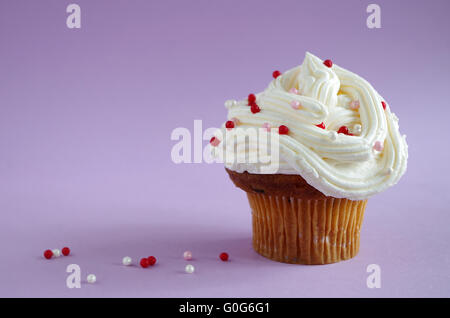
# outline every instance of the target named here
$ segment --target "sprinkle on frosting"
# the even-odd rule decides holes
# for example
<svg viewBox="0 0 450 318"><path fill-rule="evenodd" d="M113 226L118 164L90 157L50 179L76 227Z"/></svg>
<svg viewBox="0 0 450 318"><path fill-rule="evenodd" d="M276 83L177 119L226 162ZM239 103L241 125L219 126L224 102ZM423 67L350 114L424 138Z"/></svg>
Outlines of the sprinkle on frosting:
<svg viewBox="0 0 450 318"><path fill-rule="evenodd" d="M293 109L299 109L300 107L300 102L299 102L295 100L292 100L290 104Z"/></svg>
<svg viewBox="0 0 450 318"><path fill-rule="evenodd" d="M353 127L353 133L357 135L360 135L361 133L362 128L360 124L355 124Z"/></svg>
<svg viewBox="0 0 450 318"><path fill-rule="evenodd" d="M275 70L272 75L273 75L273 79L274 77L275 79L282 74L281 73L281 72L277 70Z"/></svg>
<svg viewBox="0 0 450 318"><path fill-rule="evenodd" d="M360 105L359 101L357 100L352 100L349 105L351 109L355 110L359 109Z"/></svg>
<svg viewBox="0 0 450 318"><path fill-rule="evenodd" d="M347 126L341 126L337 132L337 133L342 134L348 135L352 135L349 131Z"/></svg>
<svg viewBox="0 0 450 318"><path fill-rule="evenodd" d="M262 128L268 132L272 131L271 130L271 126L270 124L266 122L266 124L265 122L262 126Z"/></svg>
<svg viewBox="0 0 450 318"><path fill-rule="evenodd" d="M228 120L225 124L225 127L230 130L231 128L232 130L235 126L235 125L234 121L229 120L229 122Z"/></svg>
<svg viewBox="0 0 450 318"><path fill-rule="evenodd" d="M250 105L256 102L256 96L253 94L249 94L248 97L248 105Z"/></svg>
<svg viewBox="0 0 450 318"><path fill-rule="evenodd" d="M316 125L318 127L322 129L325 129L326 128L324 123L322 121L321 123Z"/></svg>
<svg viewBox="0 0 450 318"><path fill-rule="evenodd" d="M284 125L280 125L278 130L280 135L287 135L289 133L289 129L288 127Z"/></svg>
<svg viewBox="0 0 450 318"><path fill-rule="evenodd" d="M330 139L334 141L335 140L337 139L337 133L334 131L329 131L329 132L328 134Z"/></svg>
<svg viewBox="0 0 450 318"><path fill-rule="evenodd" d="M328 67L331 68L333 64L331 60L329 59L328 59L324 61L323 64Z"/></svg>
<svg viewBox="0 0 450 318"><path fill-rule="evenodd" d="M251 107L251 109L250 109L253 114L259 113L261 111L260 107L256 104L252 104Z"/></svg>
<svg viewBox="0 0 450 318"><path fill-rule="evenodd" d="M237 105L237 101L235 100L227 100L225 103L225 107L228 109Z"/></svg>
<svg viewBox="0 0 450 318"><path fill-rule="evenodd" d="M214 147L216 147L220 144L220 140L217 137L213 136L210 140L210 144Z"/></svg>
<svg viewBox="0 0 450 318"><path fill-rule="evenodd" d="M382 151L384 147L382 142L380 141L376 141L374 144L373 149L376 151L380 152Z"/></svg>

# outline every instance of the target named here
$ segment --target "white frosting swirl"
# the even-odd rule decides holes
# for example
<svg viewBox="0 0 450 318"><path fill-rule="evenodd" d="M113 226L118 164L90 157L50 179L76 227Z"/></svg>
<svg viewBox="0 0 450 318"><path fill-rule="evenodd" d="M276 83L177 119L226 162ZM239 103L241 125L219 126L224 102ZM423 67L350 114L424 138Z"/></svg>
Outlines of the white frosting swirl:
<svg viewBox="0 0 450 318"><path fill-rule="evenodd" d="M228 119L237 119L240 127L250 127L261 128L266 122L275 128L285 124L289 129L289 135L280 135L278 173L285 174L299 174L311 185L326 195L341 198L356 200L365 199L394 185L406 171L408 151L405 137L400 135L397 117L391 112L388 103L385 111L380 103L384 100L367 81L355 74L336 65L327 68L319 58L307 52L303 64L286 72L272 81L266 90L256 95L258 107L262 110L254 115L251 111L246 99L236 102L227 102ZM226 167L237 172L263 173L261 167L262 163L239 163L235 161L226 163ZM238 145L237 149L251 157L259 150L257 145ZM348 127L353 136L335 132L343 125ZM373 149L377 141L385 146L380 152ZM294 109L291 104L296 101L300 104L300 109ZM323 122L327 129L322 129L315 126ZM300 93L292 92L293 87ZM360 107L350 107L356 105Z"/></svg>

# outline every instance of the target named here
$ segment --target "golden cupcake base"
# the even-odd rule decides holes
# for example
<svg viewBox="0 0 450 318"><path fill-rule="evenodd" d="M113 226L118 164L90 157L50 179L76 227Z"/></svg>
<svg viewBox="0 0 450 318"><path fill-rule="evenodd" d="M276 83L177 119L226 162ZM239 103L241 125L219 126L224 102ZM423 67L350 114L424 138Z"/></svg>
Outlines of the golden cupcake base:
<svg viewBox="0 0 450 318"><path fill-rule="evenodd" d="M253 238L253 248L261 255L275 261L298 264L325 264L334 263L351 258L358 254L360 243L360 232L367 200L354 201L329 197L325 199L309 199L247 192L248 199L252 210Z"/></svg>

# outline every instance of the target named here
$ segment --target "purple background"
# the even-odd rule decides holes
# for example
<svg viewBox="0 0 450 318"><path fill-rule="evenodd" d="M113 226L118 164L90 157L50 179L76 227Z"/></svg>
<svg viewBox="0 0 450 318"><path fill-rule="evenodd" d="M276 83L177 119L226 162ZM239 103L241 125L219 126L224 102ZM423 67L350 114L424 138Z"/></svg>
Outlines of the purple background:
<svg viewBox="0 0 450 318"><path fill-rule="evenodd" d="M86 296L207 297L302 297L306 296L381 297L450 296L449 198L448 193L449 159L448 91L450 82L449 1L374 1L382 7L382 29L366 28L366 6L373 1L274 1L270 4L259 1L101 1L75 0L82 8L82 29L67 29L65 8L71 1L9 1L0 1L0 296L51 296L74 297ZM331 58L334 62L363 76L387 99L400 120L401 131L408 135L410 160L407 173L398 185L370 199L364 222L360 254L352 260L325 266L298 266L272 262L256 254L251 247L251 215L244 193L234 187L219 164L174 164L171 160L171 131L178 126L193 129L193 119L203 119L203 128L219 126L226 118L225 99L242 97L265 88L275 68L283 71L301 63L307 50L323 58ZM71 263L80 264L84 279L88 273L96 273L98 281L95 285L83 284L81 289L67 289L65 267ZM120 261L126 254L136 260L142 256L155 255L160 262L154 268L124 267ZM382 289L367 289L366 266L373 263L381 265ZM73 255L47 261L41 256L44 249L72 247ZM195 275L185 274L182 252L189 249L194 253ZM219 262L217 256L222 250L230 253L230 263Z"/></svg>

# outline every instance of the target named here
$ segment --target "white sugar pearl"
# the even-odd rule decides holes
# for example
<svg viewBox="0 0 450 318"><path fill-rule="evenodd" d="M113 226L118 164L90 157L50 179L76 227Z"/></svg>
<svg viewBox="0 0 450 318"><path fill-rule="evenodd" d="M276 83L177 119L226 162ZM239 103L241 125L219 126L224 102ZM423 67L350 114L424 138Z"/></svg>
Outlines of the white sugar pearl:
<svg viewBox="0 0 450 318"><path fill-rule="evenodd" d="M131 265L132 261L131 257L127 256L125 256L122 260L123 265L127 266Z"/></svg>
<svg viewBox="0 0 450 318"><path fill-rule="evenodd" d="M54 257L60 257L61 255L61 251L58 249L54 249L52 250L53 256Z"/></svg>
<svg viewBox="0 0 450 318"><path fill-rule="evenodd" d="M190 264L188 264L187 266L186 264L185 271L187 273L192 274L195 270L194 266Z"/></svg>
<svg viewBox="0 0 450 318"><path fill-rule="evenodd" d="M355 134L359 135L361 132L362 128L360 124L355 124L353 128L353 130L354 134Z"/></svg>
<svg viewBox="0 0 450 318"><path fill-rule="evenodd" d="M233 107L237 105L237 101L235 100L227 100L225 103L225 107L228 108L229 108Z"/></svg>
<svg viewBox="0 0 450 318"><path fill-rule="evenodd" d="M96 276L93 274L89 274L87 277L87 282L92 284L96 282Z"/></svg>
<svg viewBox="0 0 450 318"><path fill-rule="evenodd" d="M328 134L330 139L332 140L336 140L337 138L337 133L334 131L330 131Z"/></svg>

